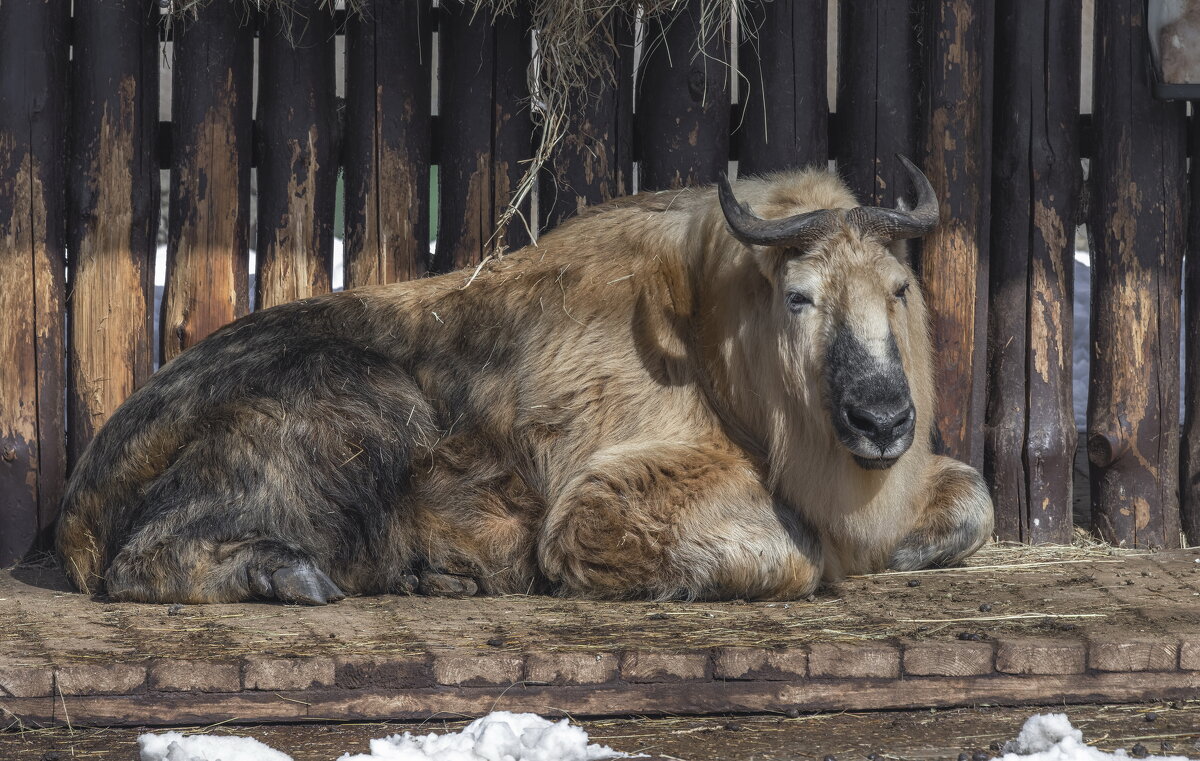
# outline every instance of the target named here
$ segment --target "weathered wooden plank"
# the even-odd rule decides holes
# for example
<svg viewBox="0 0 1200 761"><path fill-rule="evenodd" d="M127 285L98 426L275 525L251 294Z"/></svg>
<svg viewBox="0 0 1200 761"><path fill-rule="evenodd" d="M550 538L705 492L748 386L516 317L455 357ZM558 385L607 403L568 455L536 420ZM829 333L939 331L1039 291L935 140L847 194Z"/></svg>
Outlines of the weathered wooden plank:
<svg viewBox="0 0 1200 761"><path fill-rule="evenodd" d="M232 13L220 2L201 5L196 19L186 23L174 42L172 122L173 152L166 287L163 299L161 327L161 359L165 363L219 327L248 312L248 237L252 110L253 48L254 31L242 14Z"/></svg>
<svg viewBox="0 0 1200 761"><path fill-rule="evenodd" d="M322 0L298 0L287 7L268 10L259 48L257 260L255 308L264 308L331 290L333 223L337 173L335 61L335 33L332 12Z"/></svg>
<svg viewBox="0 0 1200 761"><path fill-rule="evenodd" d="M1144 4L1139 0L1112 0L1097 4L1094 121L1096 153L1090 164L1091 200L1088 220L1093 261L1091 373L1088 412L1088 440L1094 523L1105 540L1132 546L1178 546L1180 523L1178 494L1179 456L1179 357L1181 268L1185 242L1184 200L1186 196L1185 105L1153 100L1148 74L1149 56Z"/></svg>
<svg viewBox="0 0 1200 761"><path fill-rule="evenodd" d="M651 190L682 187L714 182L728 167L730 110L728 20L709 20L715 26L701 50L697 50L696 41L708 27L702 22L703 0L686 0L674 14L652 18L645 25L645 49L638 92L636 138L640 147L640 189Z"/></svg>
<svg viewBox="0 0 1200 761"><path fill-rule="evenodd" d="M827 26L828 0L805 0L801 2L750 3L744 15L748 34L743 34L738 63L741 75L742 120L739 130L739 174L748 175L813 165L824 166L828 159Z"/></svg>
<svg viewBox="0 0 1200 761"><path fill-rule="evenodd" d="M861 201L868 206L894 207L897 197L910 193L904 169L894 157L898 153L916 157L921 144L924 90L919 37L923 19L922 5L916 0L880 0L870 3L840 0L838 23L839 35L837 97L838 131L831 147L837 159L838 170Z"/></svg>
<svg viewBox="0 0 1200 761"><path fill-rule="evenodd" d="M68 183L68 239L71 289L68 295L69 323L68 447L71 464L77 460L101 425L132 392L148 379L153 369L152 280L159 212L159 174L157 162L158 52L157 4L151 0L99 0L78 5L73 26L72 96L73 106L70 135L71 176Z"/></svg>
<svg viewBox="0 0 1200 761"><path fill-rule="evenodd" d="M346 134L343 154L345 162L346 212L345 282L347 287L401 281L419 277L426 272L429 258L429 172L431 157L431 123L432 17L430 0L399 3L371 0L360 15L351 15L346 28Z"/></svg>
<svg viewBox="0 0 1200 761"><path fill-rule="evenodd" d="M994 143L989 328L989 387L984 464L996 508L997 532L1002 540L1068 543L1072 533L1071 494L1076 435L1071 394L1074 231L1081 179L1078 133L1080 6L1069 0L1046 0L1002 5L997 16L996 46L998 86Z"/></svg>
<svg viewBox="0 0 1200 761"><path fill-rule="evenodd" d="M612 80L600 73L587 84L588 102L572 111L570 130L557 148L540 180L539 207L541 229L551 228L584 208L633 192L633 81L634 31L632 17L620 10L609 11L603 21L605 34L616 46L610 61Z"/></svg>
<svg viewBox="0 0 1200 761"><path fill-rule="evenodd" d="M517 206L524 218L513 219L499 237L493 237L532 155L533 125L529 114L527 77L531 54L529 8L517 3L513 14L492 14L460 0L451 0L443 5L440 27L440 123L442 128L439 172L440 206L435 269L442 272L478 262L498 244L511 250L527 244L530 240L526 225L535 223L530 218L528 197Z"/></svg>
<svg viewBox="0 0 1200 761"><path fill-rule="evenodd" d="M1193 546L1200 544L1200 254L1200 209L1200 162L1193 158L1189 178L1188 236L1184 291L1185 309L1187 320L1185 331L1187 362L1185 372L1184 400L1186 405L1181 457L1181 523L1189 544ZM1200 113L1192 113L1189 131L1190 156L1200 156Z"/></svg>
<svg viewBox="0 0 1200 761"><path fill-rule="evenodd" d="M65 178L69 4L62 2L21 1L0 3L0 149L0 475L0 566L6 566L22 558L49 526L56 514L65 476L63 307L65 230Z"/></svg>
<svg viewBox="0 0 1200 761"><path fill-rule="evenodd" d="M929 5L925 37L929 51L928 89L924 168L941 202L941 225L923 240L921 272L932 317L932 336L939 358L935 371L939 394L935 417L935 429L943 452L978 467L982 465L983 399L985 353L986 301L988 266L987 247L988 125L986 64L990 49L993 5L989 0L949 0Z"/></svg>

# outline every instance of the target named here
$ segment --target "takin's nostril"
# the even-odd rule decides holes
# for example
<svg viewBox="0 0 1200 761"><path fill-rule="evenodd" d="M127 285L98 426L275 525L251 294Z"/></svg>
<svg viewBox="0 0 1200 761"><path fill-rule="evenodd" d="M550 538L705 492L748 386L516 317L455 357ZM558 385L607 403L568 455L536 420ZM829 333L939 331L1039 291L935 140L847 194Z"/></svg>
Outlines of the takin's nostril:
<svg viewBox="0 0 1200 761"><path fill-rule="evenodd" d="M915 420L915 411L911 404L901 406L845 407L844 412L847 423L854 430L882 447L906 435L913 427Z"/></svg>

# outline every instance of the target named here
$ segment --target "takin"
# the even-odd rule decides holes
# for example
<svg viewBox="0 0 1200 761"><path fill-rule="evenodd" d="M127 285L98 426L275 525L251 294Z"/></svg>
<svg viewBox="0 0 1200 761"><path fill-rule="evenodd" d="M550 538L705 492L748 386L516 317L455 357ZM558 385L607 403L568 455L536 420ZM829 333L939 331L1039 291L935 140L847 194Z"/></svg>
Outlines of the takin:
<svg viewBox="0 0 1200 761"><path fill-rule="evenodd" d="M357 593L542 593L593 598L796 599L845 574L955 564L989 540L994 525L991 498L977 470L932 452L933 360L925 301L902 248L937 225L939 207L927 178L902 157L919 196L913 209L861 207L837 175L812 169L706 188L639 194L589 210L527 247L474 270L318 296L256 312L227 325L168 363L114 413L73 469L56 538L61 561L79 589L129 601L197 603L269 599L318 605Z"/></svg>

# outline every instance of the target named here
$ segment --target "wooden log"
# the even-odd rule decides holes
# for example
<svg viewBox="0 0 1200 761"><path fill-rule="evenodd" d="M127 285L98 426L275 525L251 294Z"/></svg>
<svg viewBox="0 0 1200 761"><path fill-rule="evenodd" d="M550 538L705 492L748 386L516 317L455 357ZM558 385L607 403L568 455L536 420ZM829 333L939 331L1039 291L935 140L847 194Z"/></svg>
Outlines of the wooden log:
<svg viewBox="0 0 1200 761"><path fill-rule="evenodd" d="M70 463L75 463L99 428L123 401L148 379L153 369L153 276L160 201L157 155L158 97L158 43L157 4L152 0L98 0L78 5L73 26L72 95L73 107L70 140L71 175L68 182L68 246L70 251L68 427Z"/></svg>
<svg viewBox="0 0 1200 761"><path fill-rule="evenodd" d="M0 475L0 568L20 560L49 528L57 511L65 475L63 306L65 230L65 178L69 4L20 0L0 3L0 149Z"/></svg>
<svg viewBox="0 0 1200 761"><path fill-rule="evenodd" d="M257 260L256 308L264 308L331 290L333 225L337 175L335 60L335 33L332 11L320 0L298 0L287 7L273 8L267 14L259 48Z"/></svg>
<svg viewBox="0 0 1200 761"><path fill-rule="evenodd" d="M993 5L987 0L951 0L931 4L924 33L929 50L928 89L924 168L941 203L941 225L923 240L920 269L932 317L932 336L939 358L934 379L939 392L935 416L935 434L944 453L981 468L984 413L984 388L986 301L988 267L987 244L988 165L989 161L986 67L990 47Z"/></svg>
<svg viewBox="0 0 1200 761"><path fill-rule="evenodd" d="M186 23L174 41L172 125L173 152L166 287L163 298L161 328L163 364L222 325L248 312L248 238L254 30L240 13L231 13L221 2L201 5L196 19Z"/></svg>
<svg viewBox="0 0 1200 761"><path fill-rule="evenodd" d="M494 15L461 0L448 0L443 6L440 27L440 123L442 127L439 176L440 206L435 270L446 271L476 263L498 246L515 250L531 241L526 225L531 225L528 197L517 206L521 215L501 231L497 229L532 156L533 125L529 114L527 77L531 56L529 8L519 3L512 14Z"/></svg>
<svg viewBox="0 0 1200 761"><path fill-rule="evenodd" d="M1190 121L1189 140L1192 159L1189 184L1188 236L1184 291L1186 322L1186 359L1184 398L1186 407L1181 454L1181 512L1182 526L1190 546L1200 545L1200 160L1200 113L1193 113Z"/></svg>
<svg viewBox="0 0 1200 761"><path fill-rule="evenodd" d="M752 175L811 165L825 166L829 156L828 144L827 43L826 39L828 6L827 0L806 0L802 2L750 3L746 8L744 20L748 27L742 37L738 64L741 74L742 117L739 129L739 175Z"/></svg>
<svg viewBox="0 0 1200 761"><path fill-rule="evenodd" d="M996 508L997 532L1001 539L1040 543L1069 543L1072 532L1072 478L1076 436L1072 402L1072 349L1074 234L1081 181L1078 134L1080 5L1069 0L1045 0L999 5L996 34L997 82L993 174L989 332L989 383L984 464Z"/></svg>
<svg viewBox="0 0 1200 761"><path fill-rule="evenodd" d="M703 0L686 0L675 14L650 18L645 25L645 49L638 92L636 139L640 148L640 190L668 189L714 182L728 168L730 109L728 20L712 21L716 26L700 51L695 47L702 29Z"/></svg>
<svg viewBox="0 0 1200 761"><path fill-rule="evenodd" d="M345 287L409 280L426 274L429 257L429 176L431 153L432 14L430 0L400 3L371 0L360 14L354 14L348 19L346 37L346 133L344 151L346 200Z"/></svg>
<svg viewBox="0 0 1200 761"><path fill-rule="evenodd" d="M912 156L920 155L924 94L919 37L923 19L922 6L915 0L880 0L870 3L840 0L838 26L837 129L831 147L837 159L838 169L858 198L866 205L893 207L898 196L909 197L911 191L903 168L895 158L896 153Z"/></svg>
<svg viewBox="0 0 1200 761"><path fill-rule="evenodd" d="M587 85L588 101L571 113L570 131L557 148L540 180L539 211L541 229L550 229L585 207L628 194L633 192L633 81L634 31L632 18L621 10L609 11L603 21L605 34L616 46L610 60L611 72L596 75Z"/></svg>
<svg viewBox="0 0 1200 761"><path fill-rule="evenodd" d="M1090 164L1091 206L1088 219L1093 261L1091 373L1088 409L1088 441L1094 524L1106 541L1141 547L1174 547L1179 545L1179 364L1181 268L1185 242L1186 159L1184 104L1156 101L1151 94L1144 3L1139 0L1107 0L1096 5L1096 37L1094 123L1096 152Z"/></svg>

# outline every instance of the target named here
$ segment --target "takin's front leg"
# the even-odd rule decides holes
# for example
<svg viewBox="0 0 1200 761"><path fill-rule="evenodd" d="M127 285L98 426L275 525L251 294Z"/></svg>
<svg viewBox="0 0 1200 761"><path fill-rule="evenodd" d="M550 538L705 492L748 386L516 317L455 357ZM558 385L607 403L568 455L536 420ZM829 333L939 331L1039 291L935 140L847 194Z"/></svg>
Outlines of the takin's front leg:
<svg viewBox="0 0 1200 761"><path fill-rule="evenodd" d="M819 583L822 565L819 546L795 513L783 507L765 490L756 471L740 456L723 448L666 442L650 442L611 448L596 455L584 472L573 480L549 511L539 542L538 553L541 569L562 594L596 598L707 599L794 599L809 596Z"/></svg>
<svg viewBox="0 0 1200 761"><path fill-rule="evenodd" d="M993 503L983 479L974 468L947 457L935 457L932 462L924 504L917 518L916 526L893 550L889 568L904 571L955 565L971 555L992 536L994 525Z"/></svg>

